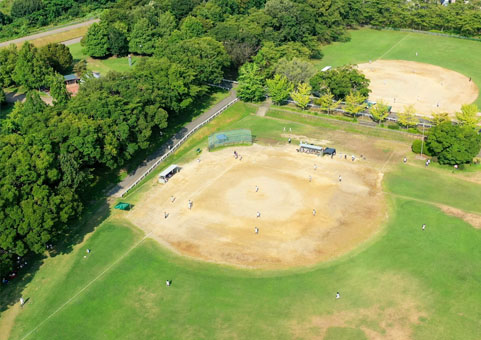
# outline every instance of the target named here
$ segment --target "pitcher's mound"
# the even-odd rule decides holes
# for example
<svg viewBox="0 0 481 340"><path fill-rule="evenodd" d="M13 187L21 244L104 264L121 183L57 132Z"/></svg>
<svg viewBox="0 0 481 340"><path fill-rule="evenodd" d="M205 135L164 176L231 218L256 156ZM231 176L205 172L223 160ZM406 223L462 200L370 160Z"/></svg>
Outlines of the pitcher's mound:
<svg viewBox="0 0 481 340"><path fill-rule="evenodd" d="M380 60L372 63L360 64L359 68L371 82L370 87L371 91L370 100L375 101L383 100L393 107L393 111L398 112L404 111L404 106L411 104L415 107L418 114L429 115L434 112L447 112L453 114L460 110L462 104L469 104L475 101L478 95L478 88L469 78L457 72L433 65L409 61L395 60Z"/></svg>
<svg viewBox="0 0 481 340"><path fill-rule="evenodd" d="M386 214L381 186L382 175L365 160L351 161L351 157L321 157L296 152L296 147L266 147L254 145L250 147L231 148L209 153L201 153L201 159L182 166L182 170L165 185L158 184L152 187L128 214L129 219L147 232L153 231L153 237L178 253L213 262L256 268L281 268L310 265L327 260L349 251L370 237L379 227ZM242 160L233 158L234 149L240 153ZM187 206L190 199L193 203L192 210ZM338 182L341 174L343 182ZM255 233L256 226L260 231Z"/></svg>

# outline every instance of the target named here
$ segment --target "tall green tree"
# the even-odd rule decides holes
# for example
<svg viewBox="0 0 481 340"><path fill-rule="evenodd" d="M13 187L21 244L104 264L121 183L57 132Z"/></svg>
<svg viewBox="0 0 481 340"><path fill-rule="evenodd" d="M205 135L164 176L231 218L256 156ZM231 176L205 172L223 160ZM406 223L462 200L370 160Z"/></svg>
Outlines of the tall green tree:
<svg viewBox="0 0 481 340"><path fill-rule="evenodd" d="M66 45L62 44L55 43L51 43L44 46L39 49L39 53L47 62L50 67L57 72L61 74L65 74L70 71L73 62L73 58L70 52L70 50Z"/></svg>
<svg viewBox="0 0 481 340"><path fill-rule="evenodd" d="M415 126L419 123L419 119L416 117L415 113L415 109L413 105L408 105L404 107L404 111L398 113L398 123L403 126L406 127L411 127Z"/></svg>
<svg viewBox="0 0 481 340"><path fill-rule="evenodd" d="M237 88L237 93L240 99L244 101L249 101L253 102L264 101L266 93L263 77L259 74L259 70L258 66L254 63L245 63L241 68L239 72L239 84Z"/></svg>
<svg viewBox="0 0 481 340"><path fill-rule="evenodd" d="M363 97L367 98L370 92L369 87L370 81L358 70L351 66L345 66L318 73L309 81L314 91L321 94L328 90L332 93L337 100L344 100L350 92L359 92Z"/></svg>
<svg viewBox="0 0 481 340"><path fill-rule="evenodd" d="M297 87L296 91L292 92L291 95L292 98L301 109L306 109L311 100L310 98L311 92L312 89L310 85L306 83L299 83Z"/></svg>
<svg viewBox="0 0 481 340"><path fill-rule="evenodd" d="M358 92L352 92L352 91L346 96L345 100L344 111L353 116L355 116L361 112L365 109L365 105L363 104L365 100L365 97L363 96Z"/></svg>
<svg viewBox="0 0 481 340"><path fill-rule="evenodd" d="M52 70L49 66L46 60L31 43L25 42L18 54L18 57L14 71L13 78L16 83L25 87L28 89L38 89L47 85L47 77L51 74Z"/></svg>
<svg viewBox="0 0 481 340"><path fill-rule="evenodd" d="M479 110L476 104L472 104L468 105L466 104L461 106L461 111L456 113L456 117L460 124L472 127L474 127L479 124L481 118L478 114Z"/></svg>
<svg viewBox="0 0 481 340"><path fill-rule="evenodd" d="M6 87L13 85L15 81L14 82L13 76L18 56L18 51L16 45L12 44L6 48L0 49L0 85Z"/></svg>
<svg viewBox="0 0 481 340"><path fill-rule="evenodd" d="M107 29L101 24L93 23L89 28L87 33L81 42L84 47L84 53L92 57L100 58L109 55L109 38Z"/></svg>
<svg viewBox="0 0 481 340"><path fill-rule="evenodd" d="M221 43L210 37L203 37L201 38L194 38L180 41L172 44L164 50L157 51L157 54L166 57L173 62L183 65L195 71L197 80L202 84L209 83L217 84L222 80L224 72L224 68L230 64L229 57Z"/></svg>
<svg viewBox="0 0 481 340"><path fill-rule="evenodd" d="M321 109L327 111L328 114L330 114L332 109L338 108L342 101L338 101L334 100L334 96L330 91L326 91L326 93L322 95L317 99L316 98L315 103L321 107Z"/></svg>
<svg viewBox="0 0 481 340"><path fill-rule="evenodd" d="M431 121L435 124L433 125L438 125L444 122L450 122L451 120L449 113L434 113L433 112Z"/></svg>
<svg viewBox="0 0 481 340"><path fill-rule="evenodd" d="M450 122L444 122L431 129L426 141L426 146L430 152L432 154L436 156L441 164L448 164L452 165L459 164L470 163L474 157L478 154L481 148L481 136L474 128L467 125L454 125Z"/></svg>
<svg viewBox="0 0 481 340"><path fill-rule="evenodd" d="M6 102L6 95L4 90L1 86L0 89L0 106L4 103Z"/></svg>
<svg viewBox="0 0 481 340"><path fill-rule="evenodd" d="M285 76L290 82L295 84L304 83L308 83L311 77L316 73L316 69L309 61L298 58L293 58L291 61L284 58L277 63L276 68L276 74L280 74Z"/></svg>
<svg viewBox="0 0 481 340"><path fill-rule="evenodd" d="M56 104L63 104L67 103L70 98L70 94L67 90L64 81L64 77L58 74L57 74L50 76L50 93L54 100L55 105Z"/></svg>
<svg viewBox="0 0 481 340"><path fill-rule="evenodd" d="M266 80L268 91L269 96L271 97L273 102L277 104L281 104L289 98L290 94L293 90L294 87L292 83L284 76L278 74L272 79Z"/></svg>
<svg viewBox="0 0 481 340"><path fill-rule="evenodd" d="M379 124L383 121L389 116L389 107L385 102L381 100L382 101L378 101L375 105L371 107L369 111L375 121L376 120Z"/></svg>

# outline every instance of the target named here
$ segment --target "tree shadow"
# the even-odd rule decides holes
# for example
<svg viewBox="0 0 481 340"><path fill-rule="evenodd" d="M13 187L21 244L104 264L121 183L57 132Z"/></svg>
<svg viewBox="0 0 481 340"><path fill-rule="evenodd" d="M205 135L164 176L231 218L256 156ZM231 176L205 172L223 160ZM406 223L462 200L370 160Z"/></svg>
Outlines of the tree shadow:
<svg viewBox="0 0 481 340"><path fill-rule="evenodd" d="M32 280L35 274L41 266L46 257L45 255L36 255L28 258L28 265L21 270L20 271L15 279L13 279L6 284L0 284L1 289L0 292L0 314L15 304L19 302L19 299L24 296L22 293L25 288Z"/></svg>
<svg viewBox="0 0 481 340"><path fill-rule="evenodd" d="M80 243L84 240L86 235L94 231L96 227L100 225L110 214L109 204L105 198L98 200L90 203L77 221L73 222L73 226L62 236L62 238L48 253L50 257L54 257L58 255L67 254L72 251L74 246ZM29 301L29 296L23 296L23 292L25 288L33 279L35 275L47 258L47 254L33 255L26 258L28 264L19 271L17 277L13 279L6 284L0 283L0 314L18 302L21 297L25 298L25 302Z"/></svg>

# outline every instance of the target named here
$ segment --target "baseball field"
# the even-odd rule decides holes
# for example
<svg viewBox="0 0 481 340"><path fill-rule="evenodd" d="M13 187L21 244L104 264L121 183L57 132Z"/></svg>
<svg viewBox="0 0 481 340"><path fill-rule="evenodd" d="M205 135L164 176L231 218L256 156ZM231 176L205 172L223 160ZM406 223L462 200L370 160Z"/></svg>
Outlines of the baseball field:
<svg viewBox="0 0 481 340"><path fill-rule="evenodd" d="M20 285L27 302L22 309L18 303L0 311L0 339L321 339L334 340L369 339L479 339L481 308L481 250L481 171L475 167L465 171L458 171L435 165L427 167L409 151L414 135L280 109L271 109L263 116L256 115L259 106L238 102L197 132L160 168L122 200L134 205L131 211L112 210L114 200L87 212L79 227L84 230L73 247L44 260L33 276L28 275ZM214 132L241 129L251 129L254 140L253 146L235 146L208 152L206 138ZM397 32L355 31L351 43L334 45L333 49L354 44L364 32L373 45L380 39L376 34L385 34L390 43L383 51L394 50L410 39ZM332 158L296 152L299 141L334 147L338 153ZM155 175L174 162L182 168L167 184L159 184ZM376 61L383 53L380 47L362 51L359 62ZM0 296L0 306L16 299L20 291L12 284ZM468 72L431 62L481 81L481 71L474 65ZM326 64L351 62L345 52L345 60L334 59L326 47ZM426 47L422 43L414 41L420 52ZM233 157L234 149L243 159Z"/></svg>
<svg viewBox="0 0 481 340"><path fill-rule="evenodd" d="M479 87L481 83L481 60L475 57L481 50L481 42L432 35L406 32L365 29L351 31L351 41L344 43L335 43L327 46L323 49L324 57L317 64L320 69L326 66L338 66L352 64L360 65L361 69L371 81L371 100L376 101L381 99L393 106L393 110L402 112L404 105L413 104L420 114L428 115L434 112L444 112L453 113L459 110L462 104L476 103L481 107L481 97L479 97Z"/></svg>

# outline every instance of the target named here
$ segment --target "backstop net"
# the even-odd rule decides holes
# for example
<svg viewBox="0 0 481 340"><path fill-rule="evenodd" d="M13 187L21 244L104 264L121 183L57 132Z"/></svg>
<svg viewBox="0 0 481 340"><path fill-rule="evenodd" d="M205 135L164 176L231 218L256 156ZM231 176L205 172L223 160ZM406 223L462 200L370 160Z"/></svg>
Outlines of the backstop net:
<svg viewBox="0 0 481 340"><path fill-rule="evenodd" d="M252 144L252 135L250 130L246 129L241 129L237 130L234 130L216 133L208 137L208 146L209 150L219 147L233 145Z"/></svg>

